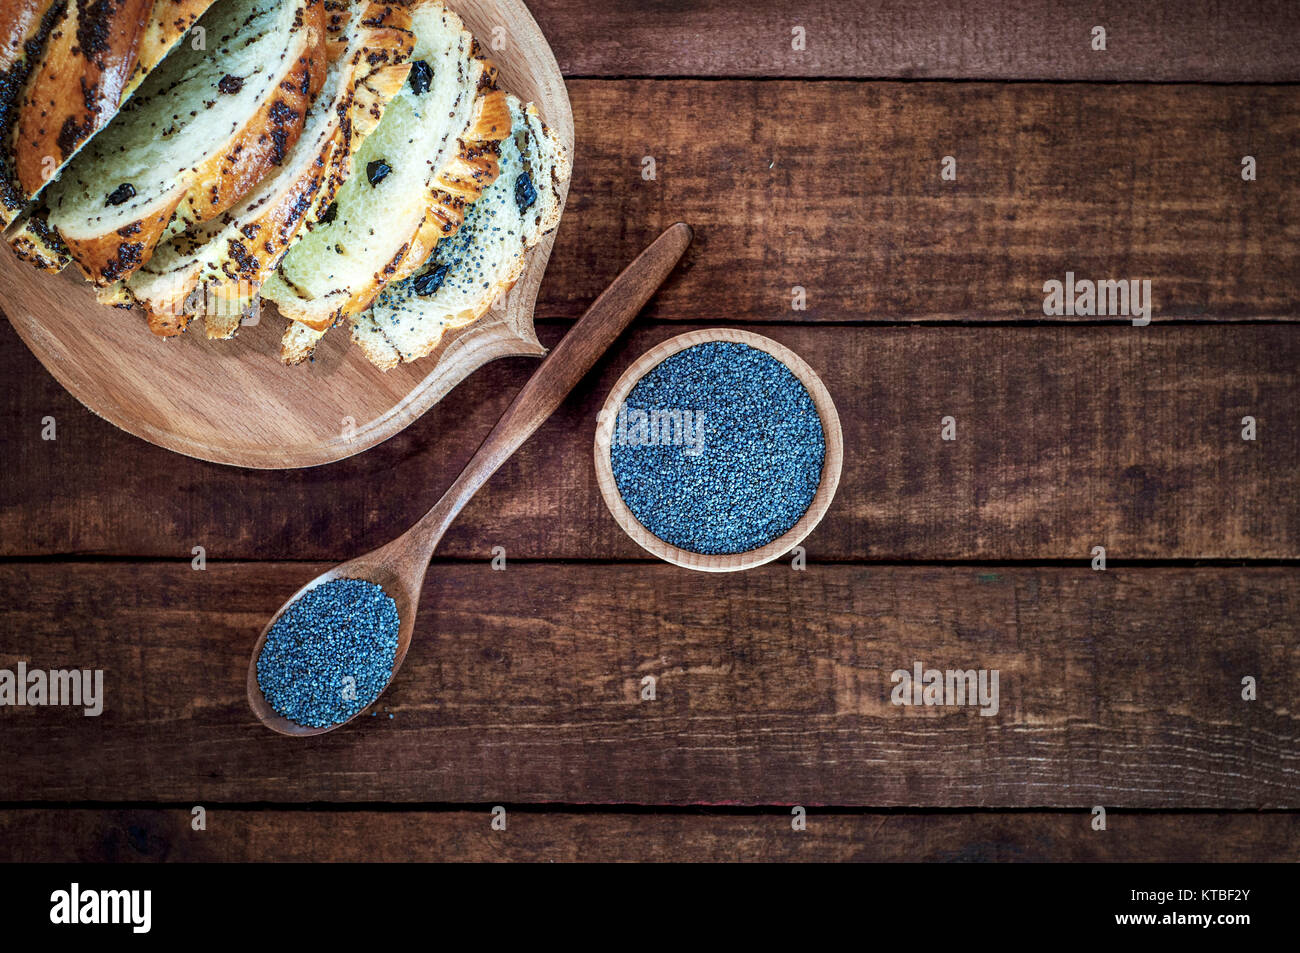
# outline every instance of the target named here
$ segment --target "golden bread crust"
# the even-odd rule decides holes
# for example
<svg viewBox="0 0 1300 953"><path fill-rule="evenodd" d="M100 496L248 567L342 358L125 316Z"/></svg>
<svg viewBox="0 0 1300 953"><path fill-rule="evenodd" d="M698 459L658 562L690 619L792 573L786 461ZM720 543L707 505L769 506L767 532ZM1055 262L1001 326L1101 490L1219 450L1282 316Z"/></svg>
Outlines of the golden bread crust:
<svg viewBox="0 0 1300 953"><path fill-rule="evenodd" d="M30 76L37 66L49 34L62 15L60 0L5 0L0 7L0 227L7 227L22 213L27 203L27 196L17 179L13 161L13 139L22 98Z"/></svg>
<svg viewBox="0 0 1300 953"><path fill-rule="evenodd" d="M38 194L56 171L117 112L137 66L140 49L153 4L152 0L105 0L95 5L88 0L70 0L66 14L53 29L39 66L31 80L18 115L14 145L15 172L28 199Z"/></svg>
<svg viewBox="0 0 1300 953"><path fill-rule="evenodd" d="M77 240L64 233L64 240L83 273L99 286L127 278L149 260L157 243L168 229L172 234L215 218L233 206L282 160L302 132L306 112L325 78L324 19L322 0L311 0L304 6L303 44L291 68L272 94L227 142L225 147L194 167L184 186L167 206L110 233Z"/></svg>
<svg viewBox="0 0 1300 953"><path fill-rule="evenodd" d="M237 292L239 298L251 298L301 232L324 211L351 170L351 160L357 146L373 129L386 104L405 82L414 41L407 12L390 4L370 4L351 43L350 78L344 80L329 107L335 116L332 132L299 176L255 209L236 208L234 217L221 220L236 232L216 238L226 246L219 253L212 272L198 256L186 268L169 273L161 288L142 298L153 332L166 337L183 331L190 317L184 304L199 282L234 285L229 289L210 289L217 295ZM214 316L204 324L209 337L229 338L238 327L238 313L227 308L228 322Z"/></svg>

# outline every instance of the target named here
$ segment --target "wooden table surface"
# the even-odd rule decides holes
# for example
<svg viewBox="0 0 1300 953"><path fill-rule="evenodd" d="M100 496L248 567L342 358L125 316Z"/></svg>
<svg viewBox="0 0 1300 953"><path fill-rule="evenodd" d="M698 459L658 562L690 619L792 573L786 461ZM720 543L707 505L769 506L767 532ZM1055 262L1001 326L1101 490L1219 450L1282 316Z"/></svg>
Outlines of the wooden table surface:
<svg viewBox="0 0 1300 953"><path fill-rule="evenodd" d="M1064 3L1028 0L947 3L720 0L690 3L531 2L569 81L579 137L571 196L538 307L540 336L550 345L619 269L667 223L688 220L698 236L683 265L583 386L466 510L438 550L408 661L372 719L306 742L272 735L254 721L243 698L246 657L263 621L301 581L402 531L441 492L536 365L520 358L488 365L403 434L353 460L299 472L242 471L175 456L116 430L66 395L5 324L0 325L0 667L103 668L107 701L101 718L58 707L0 710L0 859L571 859L1300 860L1300 199L1300 6L1287 2ZM595 413L621 370L652 345L686 328L720 324L757 329L797 351L827 382L843 420L847 456L839 494L798 572L786 561L723 578L647 561L603 508L591 458ZM1042 283L1065 274L1152 280L1153 322L1044 316ZM1000 712L894 707L889 674L912 665L1000 670ZM491 830L492 806L507 807L507 830ZM791 830L793 805L807 808L807 831ZM957 420L957 440L940 440L941 417ZM1090 49L1095 24L1107 27L1107 50ZM1107 808L1107 831L1093 831L1093 805ZM956 182L939 177L945 155L957 159ZM640 700L644 676L658 680L655 701ZM1257 179L1242 180L1244 155L1257 157ZM1242 677L1257 679L1258 699L1242 699ZM206 808L207 830L192 830L193 807ZM1244 416L1257 420L1257 440L1242 440Z"/></svg>

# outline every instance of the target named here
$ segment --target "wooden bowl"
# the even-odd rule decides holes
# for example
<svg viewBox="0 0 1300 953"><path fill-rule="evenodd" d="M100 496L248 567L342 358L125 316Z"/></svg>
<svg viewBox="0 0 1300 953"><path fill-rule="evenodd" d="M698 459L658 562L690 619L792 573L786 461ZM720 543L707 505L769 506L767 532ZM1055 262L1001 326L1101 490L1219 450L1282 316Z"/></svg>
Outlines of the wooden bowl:
<svg viewBox="0 0 1300 953"><path fill-rule="evenodd" d="M370 365L343 326L323 337L313 364L285 368L277 357L284 323L271 305L264 305L258 325L244 326L232 341L207 340L200 323L176 339L152 336L141 314L101 306L73 265L58 277L42 273L17 260L7 248L0 252L0 306L26 345L63 387L92 411L120 428L152 443L195 458L243 467L281 469L326 464L358 453L402 431L481 365L500 356L545 354L533 330L533 309L555 232L527 253L526 268L518 283L479 321L449 334L431 356L385 373ZM564 83L549 45L521 0L449 0L499 69L501 87L537 105L542 117L573 155L573 119Z"/></svg>
<svg viewBox="0 0 1300 953"><path fill-rule="evenodd" d="M779 558L804 540L824 517L837 489L843 461L843 438L839 418L830 394L817 374L795 353L770 338L739 329L706 329L679 335L656 346L631 365L618 380L608 396L598 417L594 450L597 481L608 510L625 532L640 546L657 557L684 568L709 572L725 572L749 569ZM712 555L700 554L673 545L656 536L637 519L619 493L611 462L611 447L618 411L641 378L669 357L692 346L716 340L743 343L772 356L792 372L810 394L821 420L825 443L825 455L818 488L807 510L785 534L759 548L736 554Z"/></svg>

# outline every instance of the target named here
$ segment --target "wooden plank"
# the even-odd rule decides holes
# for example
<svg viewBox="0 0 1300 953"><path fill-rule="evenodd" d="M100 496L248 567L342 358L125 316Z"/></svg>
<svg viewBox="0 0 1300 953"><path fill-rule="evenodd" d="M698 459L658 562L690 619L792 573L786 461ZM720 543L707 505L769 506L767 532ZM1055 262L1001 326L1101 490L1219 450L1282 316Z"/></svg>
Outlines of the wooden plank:
<svg viewBox="0 0 1300 953"><path fill-rule="evenodd" d="M1300 79L1300 59L1294 39L1300 26L1295 5L1282 0L1234 4L1194 0L1168 0L1156 5L1103 0L1083 6L1046 0L959 0L934 7L898 0L866 3L829 0L805 0L795 7L777 0L707 0L691 3L593 4L584 0L537 0L529 4L567 76L787 76L1003 79L1268 81ZM1101 24L1107 31L1106 52L1092 50L1092 27ZM793 27L805 28L805 49L795 51Z"/></svg>
<svg viewBox="0 0 1300 953"><path fill-rule="evenodd" d="M818 566L799 572L780 564L722 578L655 565L514 564L498 573L483 565L436 565L426 587L411 653L377 712L338 732L310 739L283 739L254 722L243 688L248 654L265 619L296 587L325 567L315 564L210 565L9 563L0 566L0 587L8 604L0 622L0 666L103 669L105 702L99 718L64 707L7 708L0 801L264 802L587 803L1090 808L1295 808L1300 806L1300 734L1294 712L1300 657L1300 571L1288 568L1111 569ZM970 707L902 707L891 704L891 673L918 663L938 669L997 669L999 713L987 717ZM1257 679L1258 701L1241 699L1244 676ZM645 676L656 678L656 700L640 699Z"/></svg>
<svg viewBox="0 0 1300 953"><path fill-rule="evenodd" d="M1295 319L1300 315L1300 199L1291 171L1300 165L1300 87L645 81L577 81L569 84L578 135L571 195L537 307L541 318L575 318L659 230L680 219L695 225L696 237L685 263L651 304L648 316L671 320L877 322L1043 320L1043 283L1072 272L1089 279L1150 279L1155 321ZM942 157L956 159L956 182L940 179ZM1257 159L1257 180L1241 180L1244 155ZM794 286L806 291L806 310L792 310ZM643 179L643 159L655 158L654 180Z"/></svg>
<svg viewBox="0 0 1300 953"><path fill-rule="evenodd" d="M907 814L810 812L805 831L792 831L789 814L665 813L583 813L507 809L506 831L491 831L489 810L419 810L293 811L229 809L207 805L205 831L193 831L191 809L0 809L0 862L411 862L809 861L832 862L1293 862L1300 860L1300 816L1293 814L1108 814L1106 832L1092 831L1090 812Z"/></svg>
<svg viewBox="0 0 1300 953"><path fill-rule="evenodd" d="M1292 559L1300 557L1300 499L1294 491L1300 464L1300 421L1294 411L1300 364L1300 336L1284 326L1146 327L865 328L786 326L761 329L802 356L822 376L838 405L847 454L839 493L825 520L805 543L812 560L1063 559L1086 565L1093 546L1105 545L1111 559ZM487 366L404 433L360 456L325 468L297 471L238 471L169 454L117 431L80 408L35 362L7 327L0 331L0 375L15 383L0 392L0 440L6 462L0 512L0 556L84 553L190 559L193 546L204 546L209 561L249 558L344 559L381 545L405 529L437 499L537 364L520 358ZM509 558L641 559L645 554L618 529L598 494L592 456L595 415L618 375L637 356L684 327L639 324L617 345L598 370L467 508L440 546L440 557L488 561L494 546L505 546ZM1241 419L1249 414L1258 420L1258 441L1241 440ZM957 419L957 441L940 440L941 417ZM40 439L44 417L57 419L57 441ZM553 345L563 328L548 325L543 339Z"/></svg>
<svg viewBox="0 0 1300 953"><path fill-rule="evenodd" d="M1091 279L1150 279L1155 319L1244 320L1300 316L1300 198L1289 171L1300 165L1300 87L627 81L570 83L578 140L570 201L538 306L538 316L574 317L658 229L680 219L697 227L685 265L653 301L649 314L664 319L883 321L1043 320L1044 282L1072 272ZM1248 154L1257 159L1257 180L1243 182L1241 161ZM941 180L942 157L956 159L956 181ZM806 288L806 310L792 311L794 286ZM655 159L653 182L642 178L647 155Z"/></svg>

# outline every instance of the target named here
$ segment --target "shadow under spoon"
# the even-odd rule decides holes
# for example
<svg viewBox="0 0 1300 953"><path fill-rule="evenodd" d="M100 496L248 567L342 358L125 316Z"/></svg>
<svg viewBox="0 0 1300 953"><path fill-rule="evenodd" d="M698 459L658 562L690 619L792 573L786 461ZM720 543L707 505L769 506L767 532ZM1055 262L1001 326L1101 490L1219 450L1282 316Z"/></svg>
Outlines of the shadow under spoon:
<svg viewBox="0 0 1300 953"><path fill-rule="evenodd" d="M683 222L670 226L623 271L578 320L523 387L467 465L438 502L409 530L386 545L322 573L298 591L272 617L254 645L247 676L248 701L254 714L264 725L281 734L301 736L320 735L347 723L372 705L383 691L348 719L321 727L303 726L279 714L265 697L257 676L257 664L272 627L295 602L311 589L337 579L359 579L378 585L395 603L399 620L397 645L386 689L402 664L410 645L421 591L434 549L456 516L485 482L550 416L631 321L675 267L692 239L692 230Z"/></svg>

